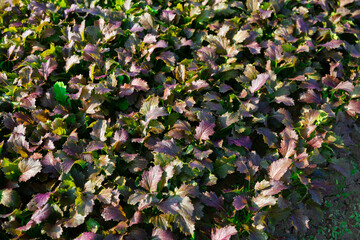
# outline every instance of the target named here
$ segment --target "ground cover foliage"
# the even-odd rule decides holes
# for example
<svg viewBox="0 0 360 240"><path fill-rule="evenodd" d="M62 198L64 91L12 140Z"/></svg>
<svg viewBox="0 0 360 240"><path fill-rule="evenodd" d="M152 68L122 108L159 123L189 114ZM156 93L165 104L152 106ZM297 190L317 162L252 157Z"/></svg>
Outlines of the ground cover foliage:
<svg viewBox="0 0 360 240"><path fill-rule="evenodd" d="M341 158L354 143L349 135L360 111L359 59L360 55L360 3L352 0L234 1L219 0L213 1L130 1L79 1L61 0L46 1L14 0L0 2L1 47L0 52L1 127L0 143L0 238L81 239L275 239L281 235L281 225L291 222L295 235L306 231L312 219L320 215L324 196L331 192L330 176L334 170L348 177L350 169Z"/></svg>

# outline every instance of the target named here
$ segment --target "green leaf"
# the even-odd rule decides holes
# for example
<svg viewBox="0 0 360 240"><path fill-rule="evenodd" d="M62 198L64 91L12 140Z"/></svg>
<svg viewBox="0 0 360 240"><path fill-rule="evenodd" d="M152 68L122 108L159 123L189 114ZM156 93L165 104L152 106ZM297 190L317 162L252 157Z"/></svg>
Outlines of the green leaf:
<svg viewBox="0 0 360 240"><path fill-rule="evenodd" d="M100 225L97 221L92 218L88 218L90 219L86 221L86 225L89 232L90 231L96 233L100 227Z"/></svg>
<svg viewBox="0 0 360 240"><path fill-rule="evenodd" d="M50 49L48 49L41 53L40 56L44 58L50 55L53 55L55 53L56 49L54 43L51 43L50 45Z"/></svg>
<svg viewBox="0 0 360 240"><path fill-rule="evenodd" d="M126 99L120 99L116 102L116 106L120 108L121 111L125 111L130 105Z"/></svg>
<svg viewBox="0 0 360 240"><path fill-rule="evenodd" d="M61 104L64 105L71 106L71 103L69 97L66 95L69 94L66 90L66 87L64 83L62 82L56 82L54 86L55 99Z"/></svg>
<svg viewBox="0 0 360 240"><path fill-rule="evenodd" d="M228 158L224 156L222 158L218 158L215 162L214 167L216 173L220 178L224 178L229 174L233 173L235 169L235 168L233 163L236 157L237 156L232 156Z"/></svg>

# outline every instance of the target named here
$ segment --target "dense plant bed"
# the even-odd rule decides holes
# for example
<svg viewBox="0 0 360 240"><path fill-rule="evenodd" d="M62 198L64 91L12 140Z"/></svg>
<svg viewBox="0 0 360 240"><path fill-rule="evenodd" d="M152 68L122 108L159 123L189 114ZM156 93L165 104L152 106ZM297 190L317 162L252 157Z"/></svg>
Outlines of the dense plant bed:
<svg viewBox="0 0 360 240"><path fill-rule="evenodd" d="M329 181L334 169L347 177L351 171L341 158L353 143L350 133L360 111L359 59L360 55L360 3L352 0L335 0L313 1L309 0L185 1L162 1L100 0L90 1L58 0L46 1L12 0L0 2L0 26L1 30L0 65L1 114L0 137L0 238L39 239L224 239L274 239L282 236L283 224L291 222L294 236L307 231L310 222L320 216L324 196L333 189Z"/></svg>

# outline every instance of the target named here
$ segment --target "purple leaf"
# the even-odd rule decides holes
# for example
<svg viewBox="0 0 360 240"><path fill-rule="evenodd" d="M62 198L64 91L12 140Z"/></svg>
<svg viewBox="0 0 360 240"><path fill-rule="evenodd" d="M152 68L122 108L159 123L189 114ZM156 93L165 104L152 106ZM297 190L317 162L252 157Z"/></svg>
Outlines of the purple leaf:
<svg viewBox="0 0 360 240"><path fill-rule="evenodd" d="M109 220L118 221L127 221L126 216L121 206L116 207L114 206L107 206L109 207L105 207L101 214L105 221L111 221Z"/></svg>
<svg viewBox="0 0 360 240"><path fill-rule="evenodd" d="M276 161L272 162L269 168L269 174L270 178L277 181L281 179L282 175L283 176L290 166L292 162L292 160L288 158L283 158Z"/></svg>
<svg viewBox="0 0 360 240"><path fill-rule="evenodd" d="M280 153L286 158L287 158L295 154L296 152L295 148L296 148L298 137L297 133L290 127L286 127L281 133L282 138L281 145Z"/></svg>
<svg viewBox="0 0 360 240"><path fill-rule="evenodd" d="M245 208L246 204L247 206L247 201L245 197L241 196L238 196L234 197L233 201L233 205L235 208L235 210L240 210L244 208Z"/></svg>
<svg viewBox="0 0 360 240"><path fill-rule="evenodd" d="M176 224L180 227L185 234L193 234L195 230L194 208L194 206L191 201L191 199L187 196L183 198L179 196L173 196L175 197L171 197L157 205L160 210L166 214L170 213L174 215L175 215L175 220Z"/></svg>
<svg viewBox="0 0 360 240"><path fill-rule="evenodd" d="M106 120L98 120L93 126L93 130L90 135L91 135L94 140L106 141L105 132L106 132L107 124Z"/></svg>
<svg viewBox="0 0 360 240"><path fill-rule="evenodd" d="M252 81L252 85L253 86L249 87L250 92L253 93L261 88L266 82L269 78L270 76L268 74L264 73L257 75L257 78L256 79Z"/></svg>
<svg viewBox="0 0 360 240"><path fill-rule="evenodd" d="M144 91L148 91L149 89L149 87L146 81L145 81L140 78L136 78L132 80L130 84L133 87L137 90L140 91L140 90Z"/></svg>
<svg viewBox="0 0 360 240"><path fill-rule="evenodd" d="M87 61L91 62L95 62L99 65L101 65L102 57L97 47L91 44L87 44L83 50L84 52L84 59Z"/></svg>
<svg viewBox="0 0 360 240"><path fill-rule="evenodd" d="M119 93L119 97L124 98L122 97L128 96L134 93L134 87L127 83L123 84L120 88Z"/></svg>
<svg viewBox="0 0 360 240"><path fill-rule="evenodd" d="M147 166L148 163L146 159L138 154L139 153L134 154L130 154L123 152L122 154L121 152L121 157L128 163L127 168L128 168L130 172L135 173L144 170Z"/></svg>
<svg viewBox="0 0 360 240"><path fill-rule="evenodd" d="M161 16L161 18L167 22L168 23L172 22L175 19L176 15L174 12L175 11L167 10L163 10Z"/></svg>
<svg viewBox="0 0 360 240"><path fill-rule="evenodd" d="M342 40L333 40L335 39L331 40L331 41L324 44L318 45L324 47L331 49L335 49L340 47L340 45L344 43Z"/></svg>
<svg viewBox="0 0 360 240"><path fill-rule="evenodd" d="M196 80L197 81L193 81L191 84L191 89L194 90L207 89L209 88L209 84L204 80Z"/></svg>
<svg viewBox="0 0 360 240"><path fill-rule="evenodd" d="M300 101L307 103L312 103L321 104L321 98L319 94L312 89L308 89L306 93L302 93L300 96Z"/></svg>
<svg viewBox="0 0 360 240"><path fill-rule="evenodd" d="M31 218L31 220L32 220L37 224L41 223L43 221L49 217L51 213L51 206L48 204L46 204L46 205L39 209L35 211Z"/></svg>
<svg viewBox="0 0 360 240"><path fill-rule="evenodd" d="M170 51L165 51L167 52L162 52L158 57L157 55L156 59L160 59L164 61L165 63L169 65L174 66L176 61L176 57L175 53L174 53Z"/></svg>
<svg viewBox="0 0 360 240"><path fill-rule="evenodd" d="M198 127L195 128L196 133L194 137L198 140L209 140L209 137L215 133L214 129L215 125L215 123L210 123L206 121L201 121Z"/></svg>
<svg viewBox="0 0 360 240"><path fill-rule="evenodd" d="M277 201L277 199L275 197L271 196L265 196L261 194L257 196L252 198L251 200L254 205L258 208L260 209L260 208L271 205L275 205Z"/></svg>
<svg viewBox="0 0 360 240"><path fill-rule="evenodd" d="M159 165L155 165L157 166L152 167L147 171L143 172L142 177L142 179L140 183L140 186L152 193L157 191L158 184L160 181L162 177L163 171Z"/></svg>
<svg viewBox="0 0 360 240"><path fill-rule="evenodd" d="M104 142L96 141L92 141L87 145L86 150L86 152L90 152L103 149L105 147L105 143Z"/></svg>
<svg viewBox="0 0 360 240"><path fill-rule="evenodd" d="M70 218L62 225L66 228L74 228L84 223L86 217L80 214L75 211L72 211L70 215Z"/></svg>
<svg viewBox="0 0 360 240"><path fill-rule="evenodd" d="M339 6L340 4L340 8L341 8L349 4L354 2L354 0L341 0L338 2L340 2Z"/></svg>
<svg viewBox="0 0 360 240"><path fill-rule="evenodd" d="M24 181L25 182L27 181L41 171L42 167L40 162L39 160L35 160L31 158L27 159L25 159L19 162L18 166L20 171L22 174L19 179L20 182Z"/></svg>
<svg viewBox="0 0 360 240"><path fill-rule="evenodd" d="M229 226L219 229L212 229L211 238L211 240L230 240L231 236L237 234L237 231L235 227L233 226Z"/></svg>
<svg viewBox="0 0 360 240"><path fill-rule="evenodd" d="M85 232L83 233L78 237L75 239L73 240L93 240L100 239L102 238L98 238L97 234L96 234L92 232Z"/></svg>
<svg viewBox="0 0 360 240"><path fill-rule="evenodd" d="M360 113L360 101L352 100L350 100L348 105L346 106L347 112L349 115L354 117L355 115Z"/></svg>
<svg viewBox="0 0 360 240"><path fill-rule="evenodd" d="M156 152L163 153L167 154L174 157L179 155L180 153L180 149L176 144L175 140L173 139L169 140L166 140L160 141L156 143L154 151Z"/></svg>
<svg viewBox="0 0 360 240"><path fill-rule="evenodd" d="M128 139L129 135L127 131L123 129L119 130L117 130L114 135L114 136L111 140L111 146L115 146L116 149L118 145L119 146L125 143Z"/></svg>
<svg viewBox="0 0 360 240"><path fill-rule="evenodd" d="M218 210L223 210L224 204L224 198L223 196L219 197L213 192L205 192L201 198L201 201L208 206L213 207L214 207Z"/></svg>
<svg viewBox="0 0 360 240"><path fill-rule="evenodd" d="M282 60L283 56L282 51L283 53L283 49L282 46L276 45L272 43L273 44L269 45L265 53L270 59L271 60L279 62Z"/></svg>
<svg viewBox="0 0 360 240"><path fill-rule="evenodd" d="M47 235L53 239L57 239L60 238L63 232L63 230L60 223L55 223L54 225L47 223L44 228L46 232Z"/></svg>
<svg viewBox="0 0 360 240"><path fill-rule="evenodd" d="M350 81L346 81L344 82L340 82L335 88L335 89L339 89L344 90L351 94L353 92L354 88L354 87L353 83L349 82Z"/></svg>
<svg viewBox="0 0 360 240"><path fill-rule="evenodd" d="M260 45L256 42L255 41L250 44L246 45L246 46L252 54L259 54L261 53L261 49Z"/></svg>
<svg viewBox="0 0 360 240"><path fill-rule="evenodd" d="M155 240L172 240L174 239L173 235L171 231L165 230L159 228L155 228L154 230L153 228L152 235L152 239Z"/></svg>
<svg viewBox="0 0 360 240"><path fill-rule="evenodd" d="M270 129L266 128L258 128L257 130L258 134L262 134L263 136L264 142L270 147L275 147L278 141L276 133L272 132Z"/></svg>
<svg viewBox="0 0 360 240"><path fill-rule="evenodd" d="M71 57L66 59L65 67L65 71L68 72L69 70L73 65L78 64L80 63L81 57L80 57L77 55L72 55Z"/></svg>
<svg viewBox="0 0 360 240"><path fill-rule="evenodd" d="M262 191L261 194L265 196L272 195L274 195L278 193L287 188L283 183L284 182L279 181L275 181L271 180L270 185L271 183L271 187L268 189Z"/></svg>
<svg viewBox="0 0 360 240"><path fill-rule="evenodd" d="M279 96L275 97L276 103L282 103L288 106L293 106L295 105L294 100L290 97L283 95L281 96Z"/></svg>
<svg viewBox="0 0 360 240"><path fill-rule="evenodd" d="M309 27L307 23L302 19L304 18L298 17L296 21L296 25L298 30L299 30L300 33L305 33L307 35L309 31Z"/></svg>
<svg viewBox="0 0 360 240"><path fill-rule="evenodd" d="M332 88L334 88L338 85L339 81L340 80L335 77L327 74L328 75L326 75L322 78L322 82L323 84Z"/></svg>
<svg viewBox="0 0 360 240"><path fill-rule="evenodd" d="M50 192L46 193L43 193L45 194L40 193L35 196L27 205L27 208L32 211L36 211L37 209L42 207L45 203L46 204L50 197Z"/></svg>
<svg viewBox="0 0 360 240"><path fill-rule="evenodd" d="M249 136L241 136L243 137L232 138L228 138L228 142L230 146L231 145L233 144L240 147L242 146L248 149L251 149L252 143L252 142Z"/></svg>
<svg viewBox="0 0 360 240"><path fill-rule="evenodd" d="M145 125L149 125L147 124L151 121L149 120L157 119L157 118L162 116L166 116L167 114L164 108L163 107L151 106L149 110L149 111L146 112L145 119Z"/></svg>
<svg viewBox="0 0 360 240"><path fill-rule="evenodd" d="M299 231L305 233L309 227L308 222L309 224L309 218L300 210L296 210L292 213L291 218L291 220L292 224L298 232Z"/></svg>

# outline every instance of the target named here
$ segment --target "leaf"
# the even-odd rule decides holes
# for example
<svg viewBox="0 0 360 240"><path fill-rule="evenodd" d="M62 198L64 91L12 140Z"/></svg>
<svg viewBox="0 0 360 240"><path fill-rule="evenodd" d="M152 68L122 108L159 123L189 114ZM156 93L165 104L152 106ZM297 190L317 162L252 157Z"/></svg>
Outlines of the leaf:
<svg viewBox="0 0 360 240"><path fill-rule="evenodd" d="M66 60L65 67L65 71L68 72L71 67L76 64L79 64L81 59L83 59L77 55L72 55L71 57L66 59L65 62Z"/></svg>
<svg viewBox="0 0 360 240"><path fill-rule="evenodd" d="M262 191L261 194L265 196L272 195L274 195L278 193L287 188L281 181L273 181L273 180L269 183L271 183L271 187L268 189Z"/></svg>
<svg viewBox="0 0 360 240"><path fill-rule="evenodd" d="M296 148L298 137L297 133L290 127L286 127L281 133L282 138L280 152L284 157L285 158L287 158L295 154L296 152L295 148Z"/></svg>
<svg viewBox="0 0 360 240"><path fill-rule="evenodd" d="M276 133L272 132L269 128L257 128L257 130L258 134L262 134L263 135L263 139L266 144L270 147L276 147L278 141Z"/></svg>
<svg viewBox="0 0 360 240"><path fill-rule="evenodd" d="M170 139L172 140L164 140L156 143L155 147L154 152L163 153L167 154L173 157L178 156L180 153L180 149L177 145L176 147L176 143L174 139Z"/></svg>
<svg viewBox="0 0 360 240"><path fill-rule="evenodd" d="M74 228L82 224L85 220L85 216L82 215L76 212L77 211L72 211L70 215L70 218L66 221L65 222L63 226L66 228Z"/></svg>
<svg viewBox="0 0 360 240"><path fill-rule="evenodd" d="M41 171L42 167L40 162L39 160L35 160L31 158L27 159L25 159L19 162L19 170L20 170L22 174L19 179L20 182L24 181L25 182L27 181Z"/></svg>
<svg viewBox="0 0 360 240"><path fill-rule="evenodd" d="M194 208L194 206L191 201L191 199L187 196L183 198L179 196L173 196L162 202L158 204L158 208L163 212L166 214L170 213L174 215L175 215L175 221L176 225L180 228L181 231L187 235L193 234L195 230Z"/></svg>
<svg viewBox="0 0 360 240"><path fill-rule="evenodd" d="M31 218L36 224L38 224L45 220L50 216L51 212L51 208L50 204L47 204L35 211Z"/></svg>
<svg viewBox="0 0 360 240"><path fill-rule="evenodd" d="M49 237L53 239L57 239L60 238L63 232L63 230L60 223L51 224L47 223L46 223L44 228L46 232L46 233Z"/></svg>
<svg viewBox="0 0 360 240"><path fill-rule="evenodd" d="M243 136L235 138L229 137L228 140L229 145L231 145L233 144L240 147L242 146L250 150L252 145L252 142L249 136Z"/></svg>
<svg viewBox="0 0 360 240"><path fill-rule="evenodd" d="M160 166L156 165L157 166L152 167L147 171L143 172L142 177L142 179L140 183L140 186L152 193L157 191L158 183L160 182L163 172L163 171Z"/></svg>
<svg viewBox="0 0 360 240"><path fill-rule="evenodd" d="M237 211L242 209L245 208L246 204L247 206L247 201L245 197L241 196L237 196L235 197L234 197L233 201L233 205L235 209L236 211L237 209Z"/></svg>
<svg viewBox="0 0 360 240"><path fill-rule="evenodd" d="M149 89L149 87L146 81L145 81L140 78L137 78L133 79L130 83L130 85L136 89L137 90L148 91Z"/></svg>
<svg viewBox="0 0 360 240"><path fill-rule="evenodd" d="M212 229L211 236L211 240L230 240L231 236L232 236L238 233L235 227L233 226L229 226L219 229Z"/></svg>
<svg viewBox="0 0 360 240"><path fill-rule="evenodd" d="M170 51L165 51L167 52L162 52L158 57L157 55L156 59L159 59L163 60L166 64L171 66L175 66L176 60L177 57L176 57L175 53L174 53Z"/></svg>
<svg viewBox="0 0 360 240"><path fill-rule="evenodd" d="M241 43L247 39L250 35L248 31L246 30L240 30L234 35L233 39L234 39L236 43Z"/></svg>
<svg viewBox="0 0 360 240"><path fill-rule="evenodd" d="M254 205L259 209L265 207L265 206L274 205L277 203L277 198L276 198L272 196L265 196L261 194L257 196L252 198L251 200Z"/></svg>
<svg viewBox="0 0 360 240"><path fill-rule="evenodd" d="M213 207L214 207L218 210L224 210L224 198L223 196L219 197L213 192L205 192L201 198L201 201L208 206Z"/></svg>
<svg viewBox="0 0 360 240"><path fill-rule="evenodd" d="M149 125L148 124L150 121L151 120L157 119L159 117L168 115L167 114L167 113L163 107L151 106L149 110L146 112L145 121L145 125Z"/></svg>
<svg viewBox="0 0 360 240"><path fill-rule="evenodd" d="M200 140L207 140L211 139L209 137L215 133L214 129L215 125L215 123L210 123L206 121L201 121L198 127L197 126L195 130L196 132L195 136L194 134L195 139Z"/></svg>
<svg viewBox="0 0 360 240"><path fill-rule="evenodd" d="M354 117L356 114L360 114L360 101L352 100L350 100L348 105L346 107L347 112L349 115Z"/></svg>
<svg viewBox="0 0 360 240"><path fill-rule="evenodd" d="M32 211L36 211L37 209L42 207L45 203L46 204L50 197L51 193L49 192L47 193L40 193L38 194L27 204L27 208Z"/></svg>
<svg viewBox="0 0 360 240"><path fill-rule="evenodd" d="M8 207L18 207L21 202L21 200L20 196L15 190L8 188L7 189L1 190L0 191L0 203L5 206Z"/></svg>
<svg viewBox="0 0 360 240"><path fill-rule="evenodd" d="M96 234L92 232L83 232L80 236L74 239L75 240L94 240L99 239L97 234Z"/></svg>
<svg viewBox="0 0 360 240"><path fill-rule="evenodd" d="M56 61L49 58L46 62L41 64L41 68L39 70L39 74L45 78L45 80L47 80L49 76L57 67L57 63Z"/></svg>
<svg viewBox="0 0 360 240"><path fill-rule="evenodd" d="M335 89L339 89L347 91L348 93L352 94L353 91L355 87L354 87L353 83L349 82L350 81L346 81L344 82L340 82L335 88Z"/></svg>
<svg viewBox="0 0 360 240"><path fill-rule="evenodd" d="M309 27L307 23L302 19L304 18L298 17L296 21L296 26L300 33L305 33L307 36L309 32Z"/></svg>
<svg viewBox="0 0 360 240"><path fill-rule="evenodd" d="M283 176L290 166L292 162L291 159L287 158L282 158L278 160L273 162L272 162L269 168L269 174L270 178L277 181L281 179L282 175Z"/></svg>
<svg viewBox="0 0 360 240"><path fill-rule="evenodd" d="M246 46L249 50L251 53L252 54L260 54L261 52L261 46L255 41L250 44L246 45Z"/></svg>
<svg viewBox="0 0 360 240"><path fill-rule="evenodd" d="M56 100L63 105L66 105L71 106L70 100L68 96L66 95L70 94L66 91L66 87L64 83L62 82L57 82L54 84L54 88L55 98Z"/></svg>
<svg viewBox="0 0 360 240"><path fill-rule="evenodd" d="M265 84L267 80L270 76L268 74L264 73L257 75L257 78L256 79L252 81L252 85L253 86L249 87L250 92L253 93L258 90Z"/></svg>
<svg viewBox="0 0 360 240"><path fill-rule="evenodd" d="M106 221L111 221L109 220L118 221L126 221L127 219L124 211L123 210L121 206L116 206L118 207L112 206L107 206L109 207L105 207L102 212L101 215L104 219Z"/></svg>
<svg viewBox="0 0 360 240"><path fill-rule="evenodd" d="M84 60L91 62L96 62L98 66L100 66L102 62L102 57L97 47L91 44L87 44L83 50L84 52Z"/></svg>
<svg viewBox="0 0 360 240"><path fill-rule="evenodd" d="M321 104L321 98L319 94L312 89L309 89L306 93L302 93L300 96L300 101L307 103L312 103Z"/></svg>
<svg viewBox="0 0 360 240"><path fill-rule="evenodd" d="M105 136L107 125L106 121L104 120L98 120L93 126L93 130L90 135L91 135L94 140L106 141L108 139Z"/></svg>
<svg viewBox="0 0 360 240"><path fill-rule="evenodd" d="M276 103L282 103L288 106L293 106L295 105L294 100L290 97L283 95L281 96L279 96L275 97Z"/></svg>
<svg viewBox="0 0 360 240"><path fill-rule="evenodd" d="M291 222L293 226L294 226L296 230L301 232L304 233L309 229L309 224L308 226L309 220L309 218L305 215L304 214L301 210L296 210L292 213L291 218Z"/></svg>
<svg viewBox="0 0 360 240"><path fill-rule="evenodd" d="M174 239L173 235L171 231L165 230L158 228L154 228L152 232L152 240L172 240Z"/></svg>
<svg viewBox="0 0 360 240"><path fill-rule="evenodd" d="M336 40L335 39L331 40L331 41L324 44L318 45L324 47L331 49L335 49L340 47L340 45L344 43L342 40Z"/></svg>

